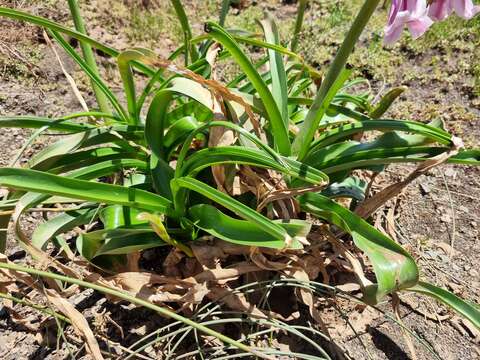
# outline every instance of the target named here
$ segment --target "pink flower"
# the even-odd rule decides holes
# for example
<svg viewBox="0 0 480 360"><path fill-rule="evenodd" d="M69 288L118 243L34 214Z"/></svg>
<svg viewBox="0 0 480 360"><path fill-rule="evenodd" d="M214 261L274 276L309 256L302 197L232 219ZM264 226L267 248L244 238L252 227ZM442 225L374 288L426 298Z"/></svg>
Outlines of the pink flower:
<svg viewBox="0 0 480 360"><path fill-rule="evenodd" d="M388 21L388 23L385 29L385 41L387 44L391 44L398 40L400 37L404 27L406 25L412 35L413 38L417 38L427 31L427 29L434 23L428 15L428 12L426 0L392 0Z"/></svg>
<svg viewBox="0 0 480 360"><path fill-rule="evenodd" d="M454 11L459 16L465 19L469 19L473 17L476 13L480 12L480 6L475 6L471 0L434 0L429 7L428 12L429 16L434 20L444 20L448 16Z"/></svg>

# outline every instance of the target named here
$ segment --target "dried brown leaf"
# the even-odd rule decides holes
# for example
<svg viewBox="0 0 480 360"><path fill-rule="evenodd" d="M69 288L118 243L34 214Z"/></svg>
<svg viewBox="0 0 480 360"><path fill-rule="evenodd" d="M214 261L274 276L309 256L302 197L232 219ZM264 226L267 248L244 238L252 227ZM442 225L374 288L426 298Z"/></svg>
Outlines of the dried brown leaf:
<svg viewBox="0 0 480 360"><path fill-rule="evenodd" d="M91 356L96 360L104 360L97 341L84 316L70 303L66 299L61 297L57 292L51 289L45 289L44 292L49 301L57 307L60 312L70 319L75 330L86 342L86 346Z"/></svg>

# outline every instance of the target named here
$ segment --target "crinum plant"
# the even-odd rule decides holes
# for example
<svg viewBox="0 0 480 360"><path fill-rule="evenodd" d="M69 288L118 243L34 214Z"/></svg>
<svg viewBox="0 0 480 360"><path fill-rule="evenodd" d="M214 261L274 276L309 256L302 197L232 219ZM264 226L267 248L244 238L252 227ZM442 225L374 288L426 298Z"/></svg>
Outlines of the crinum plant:
<svg viewBox="0 0 480 360"><path fill-rule="evenodd" d="M76 30L46 19L9 8L0 8L0 15L42 26L88 76L97 99L98 109L52 118L29 116L4 116L0 118L0 128L36 128L29 142L47 132L63 132L65 136L34 155L24 168L0 168L0 184L11 190L1 203L3 228L11 221L18 240L29 251L45 250L49 242L68 254L71 250L62 235L79 226L85 230L76 238L75 247L80 256L102 271L112 273L124 271L130 254L156 247L173 247L188 257L193 255L191 245L208 237L256 249L275 249L279 253L295 250L309 252L312 227L321 222L331 224L329 232L346 242L349 238L367 256L375 275L375 282L357 272L365 303L376 304L387 295L403 291L424 293L445 303L480 327L480 316L477 308L443 289L419 280L419 272L413 257L397 243L364 220L389 199L396 195L411 181L433 167L443 163L480 165L480 150L464 150L460 139L448 133L440 122L429 123L382 118L403 88L392 89L374 104L372 93L355 91L364 80L352 77L353 70L346 62L379 1L366 0L325 76L304 62L295 51L307 1L300 1L295 30L289 49L281 43L274 19L268 13L261 22L262 37L244 31L228 30L223 27L229 1L224 1L219 23L206 22L204 34L194 38L181 2L171 0L183 29L185 42L166 59L146 49L134 48L120 52L97 41L87 35L75 0L69 0ZM478 10L467 1L393 1L386 33L388 43L396 40L405 24L417 35L426 30L433 19L442 19L465 2L463 16L472 16ZM366 181L357 171L379 173L390 163L419 163L416 170L404 180L368 198ZM92 48L102 51L116 61L121 77L126 103L121 101L99 74ZM33 209L54 209L57 204L64 204L64 212L48 219L36 228L31 238L26 237L20 225L21 216ZM233 61L242 71L225 85L216 79L223 61ZM246 45L263 49L265 55L253 61L244 50ZM66 37L78 39L82 52L71 46ZM6 231L0 239L0 252L6 250ZM349 198L348 206L341 205L335 198ZM136 79L142 77L146 83L140 91Z"/></svg>

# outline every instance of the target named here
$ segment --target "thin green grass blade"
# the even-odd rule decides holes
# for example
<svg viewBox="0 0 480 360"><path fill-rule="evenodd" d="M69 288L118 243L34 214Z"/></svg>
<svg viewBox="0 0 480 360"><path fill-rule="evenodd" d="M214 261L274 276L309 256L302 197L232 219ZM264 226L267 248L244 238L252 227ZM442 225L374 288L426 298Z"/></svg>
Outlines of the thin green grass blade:
<svg viewBox="0 0 480 360"><path fill-rule="evenodd" d="M209 328L190 319L184 317L166 308L161 307L149 302L125 293L121 291L100 285L91 283L81 280L49 272L17 265L10 263L0 263L0 268L8 269L36 275L42 277L49 278L65 282L70 284L74 284L91 289L123 299L130 302L157 312L162 315L175 320L180 321L185 324L192 327L197 330L214 337L236 348L250 353L253 355L263 359L272 360L272 357L263 354L238 341L234 340L227 336Z"/></svg>
<svg viewBox="0 0 480 360"><path fill-rule="evenodd" d="M323 109L328 107L329 97L333 98L335 92L332 88L337 87L339 82L344 83L341 79L342 75L345 72L348 58L351 53L361 34L376 8L380 0L366 0L361 8L334 59L315 97L313 105L311 106L296 138L293 145L293 151L301 161L305 157L309 149L321 119L324 114Z"/></svg>
<svg viewBox="0 0 480 360"><path fill-rule="evenodd" d="M298 8L297 13L294 30L293 36L290 47L291 51L296 51L298 45L299 39L299 38L303 24L304 17L306 8L308 1L309 0L299 0L298 3Z"/></svg>
<svg viewBox="0 0 480 360"><path fill-rule="evenodd" d="M231 0L223 0L222 3L219 18L219 23L222 28L225 24L225 21L229 11Z"/></svg>
<svg viewBox="0 0 480 360"><path fill-rule="evenodd" d="M92 38L82 33L59 24L50 20L21 11L9 8L0 7L0 16L4 16L10 18L28 22L42 27L44 28L63 33L77 39L82 42L87 43L99 50L113 57L117 57L118 53L115 49L103 44Z"/></svg>
<svg viewBox="0 0 480 360"><path fill-rule="evenodd" d="M127 102L129 117L127 122L133 125L137 125L140 120L140 109L137 109L137 104L135 84L131 64L135 61L139 62L151 59L155 59L156 55L152 51L141 48L134 48L134 49L123 51L118 55L117 60L119 71L121 75Z"/></svg>
<svg viewBox="0 0 480 360"><path fill-rule="evenodd" d="M67 132L71 133L80 132L95 128L94 126L86 123L84 124L73 122L68 121L61 119L55 119L32 116L0 116L0 128L25 128L38 129L46 127L51 130L58 131Z"/></svg>

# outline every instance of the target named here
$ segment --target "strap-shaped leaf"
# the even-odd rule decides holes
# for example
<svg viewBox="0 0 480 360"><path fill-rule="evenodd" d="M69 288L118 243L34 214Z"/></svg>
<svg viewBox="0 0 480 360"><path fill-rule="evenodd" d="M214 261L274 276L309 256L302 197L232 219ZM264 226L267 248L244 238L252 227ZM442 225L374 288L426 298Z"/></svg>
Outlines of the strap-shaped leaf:
<svg viewBox="0 0 480 360"><path fill-rule="evenodd" d="M281 154L288 156L290 153L290 142L287 128L283 122L281 114L273 96L268 87L248 58L231 35L218 25L212 22L207 22L205 28L210 35L217 41L221 43L230 53L242 70L248 77L250 81L254 86L258 94L262 101L267 113L276 147Z"/></svg>
<svg viewBox="0 0 480 360"><path fill-rule="evenodd" d="M443 147L419 146L393 146L386 146L375 142L369 143L360 143L353 141L349 141L331 145L313 152L304 162L328 174L333 174L337 172L359 168L366 168L372 166L409 162L413 163L424 161L431 157L449 150L449 148ZM473 150L463 150L448 159L447 162L452 163L468 165L480 165L480 150L471 149Z"/></svg>
<svg viewBox="0 0 480 360"><path fill-rule="evenodd" d="M64 196L101 203L124 205L142 209L167 213L170 211L171 203L170 201L158 195L145 191L133 188L126 188L121 186L75 179L58 176L33 170L10 168L2 168L0 171L0 184L4 186L11 187L20 190L31 191L46 194Z"/></svg>
<svg viewBox="0 0 480 360"><path fill-rule="evenodd" d="M142 212L137 209L124 206L116 205L112 205L103 208L99 213L100 219L103 224L105 229L115 229L121 227L129 227L144 224L148 223L145 221L138 220L137 216Z"/></svg>
<svg viewBox="0 0 480 360"><path fill-rule="evenodd" d="M74 122L66 121L62 119L54 119L32 116L2 116L0 119L0 128L24 128L39 129L47 126L51 130L57 131L72 132L78 132L85 131L89 129L93 128L93 126L88 124L83 124Z"/></svg>
<svg viewBox="0 0 480 360"><path fill-rule="evenodd" d="M420 281L418 284L407 290L411 291L424 294L434 298L448 306L458 313L463 316L470 321L478 329L480 329L480 307L476 304L472 304L458 297L452 293L427 282Z"/></svg>
<svg viewBox="0 0 480 360"><path fill-rule="evenodd" d="M269 48L268 52L270 68L269 71L271 76L272 88L272 94L280 112L284 123L287 128L289 123L288 114L288 94L286 73L282 56L283 55ZM268 43L278 45L280 40L277 26L272 15L267 12L266 14L266 18L260 22L262 26L267 44Z"/></svg>
<svg viewBox="0 0 480 360"><path fill-rule="evenodd" d="M127 101L128 111L129 116L127 120L128 123L135 125L139 123L140 109L137 109L137 103L135 85L131 64L135 61L142 61L147 62L151 59L155 59L156 55L150 50L139 48L134 48L136 49L127 50L120 53L117 58L117 62L123 85Z"/></svg>
<svg viewBox="0 0 480 360"><path fill-rule="evenodd" d="M184 177L180 178L172 179L171 185L174 196L175 209L180 215L185 213L186 190L194 191L206 197L231 211L243 219L250 221L258 226L264 231L272 235L278 239L283 239L286 244L290 243L291 238L283 228L269 219L235 199L205 184L198 180L188 177Z"/></svg>
<svg viewBox="0 0 480 360"><path fill-rule="evenodd" d="M226 241L240 245L272 248L276 248L280 249L286 246L284 239L276 237L265 231L258 225L249 221L236 219L226 215L216 208L210 205L203 204L193 206L189 210L189 218L193 221L194 225L214 236ZM297 237L301 238L301 240L305 240L310 230L311 224L305 221L299 220L284 221L275 222L285 229L293 239L291 248L300 249L302 246Z"/></svg>
<svg viewBox="0 0 480 360"><path fill-rule="evenodd" d="M148 229L137 229L119 228L117 229L107 229L94 231L82 234L81 239L77 240L77 248L82 249L82 254L86 259L91 260L98 256L105 255L114 255L127 254L132 252L165 245L165 243L152 231Z"/></svg>
<svg viewBox="0 0 480 360"><path fill-rule="evenodd" d="M387 120L369 120L350 124L344 125L326 132L322 133L316 141L312 143L309 153L313 152L320 148L324 147L339 141L346 139L354 134L366 131L402 131L416 134L420 134L440 143L446 145L452 145L452 136L443 130L432 126L413 121Z"/></svg>
<svg viewBox="0 0 480 360"><path fill-rule="evenodd" d="M263 151L251 148L236 146L227 146L223 147L219 147L207 148L196 152L186 159L181 168L178 176L186 176L190 175L194 176L197 172L207 167L220 164L243 164L273 169L287 175L302 179L313 184L320 184L328 182L328 176L316 169L300 162L287 158L282 158L283 164L279 162Z"/></svg>
<svg viewBox="0 0 480 360"><path fill-rule="evenodd" d="M298 198L302 208L312 214L326 220L351 234L354 242L368 257L372 263L377 281L376 284L366 286L364 290L364 295L365 301L371 304L375 304L388 294L398 290L407 289L417 284L419 276L417 266L413 258L401 246L369 224L357 215L333 201L322 195L312 193L308 193Z"/></svg>
<svg viewBox="0 0 480 360"><path fill-rule="evenodd" d="M349 77L352 71L351 69L342 69L339 74L339 75L331 85L331 86L327 88L322 85L321 88L317 94L316 98L309 110L292 145L292 150L299 160L303 160L307 154L311 146L310 145L311 141L316 133L321 120L329 107L334 97Z"/></svg>
<svg viewBox="0 0 480 360"><path fill-rule="evenodd" d="M120 148L110 147L102 147L86 150L73 152L69 154L59 155L55 162L55 167L43 168L35 167L34 170L42 170L57 174L71 171L82 168L102 162L111 160L130 159L137 159L146 162L146 155L141 152L130 152L124 151ZM146 165L141 167L146 168Z"/></svg>
<svg viewBox="0 0 480 360"><path fill-rule="evenodd" d="M214 99L209 91L198 83L192 80L184 78L177 78L172 81L172 86L166 89L161 90L156 93L149 107L145 125L145 137L150 148L155 155L160 159L165 159L165 149L164 136L167 125L167 111L171 102L175 95L179 95L186 96L196 101L211 111L214 107Z"/></svg>
<svg viewBox="0 0 480 360"><path fill-rule="evenodd" d="M97 208L93 209L89 208L79 210L69 211L55 217L39 225L32 234L32 244L39 249L44 249L50 239L56 236L71 230L72 229L77 226L90 223L98 214Z"/></svg>
<svg viewBox="0 0 480 360"><path fill-rule="evenodd" d="M22 11L16 10L10 8L0 7L0 16L1 16L24 21L43 27L43 28L55 31L68 35L85 43L86 43L110 56L115 57L120 53L116 50L84 34L42 17L36 16ZM145 65L139 63L135 63L136 67L147 75L152 75L153 71Z"/></svg>

